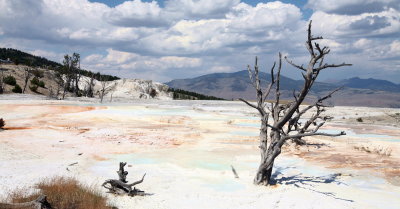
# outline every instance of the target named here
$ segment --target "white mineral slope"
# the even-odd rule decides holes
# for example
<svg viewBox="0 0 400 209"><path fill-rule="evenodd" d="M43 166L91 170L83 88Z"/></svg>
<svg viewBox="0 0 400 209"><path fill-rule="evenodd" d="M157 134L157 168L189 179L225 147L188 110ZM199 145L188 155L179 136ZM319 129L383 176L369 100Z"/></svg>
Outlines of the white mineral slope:
<svg viewBox="0 0 400 209"><path fill-rule="evenodd" d="M400 113L400 109L391 109L342 107L329 109L329 114L335 117L334 121L328 123L325 131L335 131L346 130L348 135L335 138L309 138L316 144L326 143L324 147L311 146L302 148L286 147L281 156L277 159L274 170L278 184L270 187L254 186L252 182L259 160L258 139L259 119L255 111L241 103L229 101L178 101L143 99L127 104L113 103L102 105L77 101L41 100L46 98L7 94L0 96L0 116L6 120L6 130L0 132L0 199L17 186L31 188L38 180L56 175L77 177L81 182L94 186L120 209L142 208L149 209L211 208L215 209L248 208L352 208L369 209L382 208L397 209L400 204L398 180L385 175L384 171L397 177L400 147L398 141L400 134L398 126L389 126L391 120L387 114L394 115ZM145 181L136 187L152 195L141 197L117 197L107 193L101 186L104 180L117 177L118 162L127 162L128 179L131 183L146 173ZM377 145L382 146L393 148L392 156L384 156L352 148L360 142L371 147ZM235 167L240 178L234 178L230 165ZM361 123L356 122L356 117L362 117L365 122ZM376 124L368 124L371 119Z"/></svg>
<svg viewBox="0 0 400 209"><path fill-rule="evenodd" d="M168 100L172 100L172 93L168 91L169 87L164 84L150 80L136 79L118 79L120 80L110 81L106 82L106 90L105 99L116 101L123 101L127 99L149 99ZM94 93L97 97L99 95L102 89L102 85L100 81L94 79ZM81 80L79 84L80 89L87 89L90 78L82 76ZM150 94L153 89L156 93L155 97L152 97Z"/></svg>

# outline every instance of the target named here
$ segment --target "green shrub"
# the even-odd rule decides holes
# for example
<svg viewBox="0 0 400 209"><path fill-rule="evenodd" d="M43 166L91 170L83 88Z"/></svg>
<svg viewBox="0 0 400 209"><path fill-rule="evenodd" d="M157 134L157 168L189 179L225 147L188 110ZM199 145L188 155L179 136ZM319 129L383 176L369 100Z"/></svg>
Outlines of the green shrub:
<svg viewBox="0 0 400 209"><path fill-rule="evenodd" d="M17 84L15 84L14 89L13 87L12 92L17 93L22 93L22 88Z"/></svg>
<svg viewBox="0 0 400 209"><path fill-rule="evenodd" d="M359 122L363 122L363 119L360 117L356 119L358 123Z"/></svg>
<svg viewBox="0 0 400 209"><path fill-rule="evenodd" d="M39 81L39 82L38 86L44 88L45 88L45 83L43 81Z"/></svg>
<svg viewBox="0 0 400 209"><path fill-rule="evenodd" d="M32 73L35 77L39 78L43 78L44 76L44 72L37 69L36 69L32 71Z"/></svg>
<svg viewBox="0 0 400 209"><path fill-rule="evenodd" d="M31 80L31 84L35 85L37 88L38 86L44 88L45 87L45 83L42 81L41 81L36 77L35 77Z"/></svg>
<svg viewBox="0 0 400 209"><path fill-rule="evenodd" d="M30 90L34 92L38 92L37 91L38 86L36 85L32 85L34 86L29 86Z"/></svg>
<svg viewBox="0 0 400 209"><path fill-rule="evenodd" d="M5 77L4 77L3 81L5 81L3 82L10 85L14 85L12 86L16 85L16 81L15 77L14 77L10 75L9 75Z"/></svg>
<svg viewBox="0 0 400 209"><path fill-rule="evenodd" d="M31 84L36 85L38 86L40 81L39 80L37 77L35 77L31 80Z"/></svg>

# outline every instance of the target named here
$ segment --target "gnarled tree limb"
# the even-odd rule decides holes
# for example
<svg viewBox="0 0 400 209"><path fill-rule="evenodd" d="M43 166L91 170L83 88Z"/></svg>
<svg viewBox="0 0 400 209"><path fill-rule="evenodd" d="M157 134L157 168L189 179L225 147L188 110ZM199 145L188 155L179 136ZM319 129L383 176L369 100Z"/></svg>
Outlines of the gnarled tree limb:
<svg viewBox="0 0 400 209"><path fill-rule="evenodd" d="M126 176L128 175L128 172L124 170L124 166L126 165L126 162L120 162L119 170L117 171L119 178L119 180L115 179L109 179L105 181L102 185L104 188L108 189L110 193L119 194L124 195L122 194L126 194L130 196L137 196L137 195L141 196L145 195L144 191L135 188L134 186L143 182L146 174L143 175L142 179L132 183L128 184L126 180Z"/></svg>

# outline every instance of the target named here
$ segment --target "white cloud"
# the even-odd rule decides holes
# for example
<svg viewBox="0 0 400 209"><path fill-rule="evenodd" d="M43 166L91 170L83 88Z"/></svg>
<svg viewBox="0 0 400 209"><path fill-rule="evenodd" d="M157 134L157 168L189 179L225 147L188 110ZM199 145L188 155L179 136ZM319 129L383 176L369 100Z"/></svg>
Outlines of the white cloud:
<svg viewBox="0 0 400 209"><path fill-rule="evenodd" d="M327 34L330 37L338 37L340 38L353 37L383 36L400 34L400 14L397 10L389 9L389 10L377 13L366 13L359 15L352 16L344 15L330 14L322 12L316 12L309 18L315 20L313 23L315 30L321 33Z"/></svg>
<svg viewBox="0 0 400 209"><path fill-rule="evenodd" d="M212 68L208 70L207 73L219 73L228 72L232 72L232 70L235 70L230 66L212 66L214 67L210 67Z"/></svg>
<svg viewBox="0 0 400 209"><path fill-rule="evenodd" d="M38 49L28 52L32 54L33 54L33 55L47 58L47 59L59 61L63 59L64 54L52 52L53 51L49 51Z"/></svg>
<svg viewBox="0 0 400 209"><path fill-rule="evenodd" d="M96 71L107 72L110 68L119 72L120 76L124 76L126 74L132 74L130 75L141 74L144 70L150 74L142 78L148 79L152 78L157 80L165 78L172 79L171 77L168 77L168 72L165 70L172 69L182 69L184 70L201 66L202 64L202 60L198 58L172 56L154 57L142 56L135 53L124 52L111 49L108 49L106 55L94 54L86 56L82 61L82 66L89 69L96 69Z"/></svg>
<svg viewBox="0 0 400 209"><path fill-rule="evenodd" d="M400 3L396 0L337 0L333 2L330 0L309 0L306 6L315 10L323 11L328 13L332 13L346 15L358 15L364 13L374 13L383 11L391 8L400 9Z"/></svg>
<svg viewBox="0 0 400 209"><path fill-rule="evenodd" d="M296 28L301 18L301 10L294 5L281 3L283 2L275 1L277 2L260 3L253 7L246 4L242 3L237 6L233 8L233 13L228 14L227 18L232 20L232 28L237 29L242 32L245 32L245 30L267 30L272 27L273 28L286 28Z"/></svg>
<svg viewBox="0 0 400 209"><path fill-rule="evenodd" d="M205 19L212 18L224 18L226 13L227 13L236 5L241 1L239 0L169 0L165 2L166 6L165 9L168 16L181 19L182 18L207 18Z"/></svg>
<svg viewBox="0 0 400 209"><path fill-rule="evenodd" d="M294 5L278 1L272 2L261 2L254 6L244 3L239 0L169 0L160 5L155 1L136 0L123 2L115 7L109 7L105 4L89 2L88 0L0 0L0 45L33 52L51 59L56 59L60 51L71 52L75 51L85 55L83 63L88 70L100 71L125 77L138 76L160 80L193 76L211 72L226 72L244 69L247 64L252 63L255 55L265 57L265 63L275 60L278 51L289 53L294 60L299 60L307 54L304 44L306 24L301 9ZM398 68L394 61L399 55L400 15L398 6L394 5L395 0L359 0L349 1L339 0L334 4L327 0L308 0L308 6L313 8L313 33L328 38L320 44L330 46L332 50L331 60L342 62L351 58L362 69L385 64L381 71ZM375 9L370 5L379 5ZM381 61L390 58L390 62Z"/></svg>
<svg viewBox="0 0 400 209"><path fill-rule="evenodd" d="M143 2L140 0L135 0L133 1L126 1L105 13L103 17L108 22L119 26L134 27L157 27L165 25L168 22L163 18L162 14L162 10L156 1L148 2Z"/></svg>

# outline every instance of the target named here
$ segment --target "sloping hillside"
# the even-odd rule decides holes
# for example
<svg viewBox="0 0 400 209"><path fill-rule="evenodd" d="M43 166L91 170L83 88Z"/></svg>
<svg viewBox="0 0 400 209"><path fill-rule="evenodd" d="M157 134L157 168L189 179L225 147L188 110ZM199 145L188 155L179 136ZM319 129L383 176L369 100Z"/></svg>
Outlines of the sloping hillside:
<svg viewBox="0 0 400 209"><path fill-rule="evenodd" d="M396 92L400 92L400 85L398 84L393 83L389 81L376 79L368 78L370 79L362 79L357 77L353 77L353 78L343 80L336 83L338 85L346 86L347 87L352 88L367 89L381 91Z"/></svg>
<svg viewBox="0 0 400 209"><path fill-rule="evenodd" d="M255 99L254 89L249 80L247 70L230 73L218 73L205 75L190 79L176 79L165 84L173 88L178 88L186 90L228 99L235 99L239 98L250 99ZM293 89L299 89L303 85L302 81L291 79L281 75L281 86L284 91L282 93L287 96L291 97ZM312 90L312 94L329 90L334 88L337 86L330 84L317 82ZM269 73L260 72L259 76L261 79L261 84L266 87L269 83L270 75Z"/></svg>
<svg viewBox="0 0 400 209"><path fill-rule="evenodd" d="M113 98L115 100L144 99L151 99L149 98L167 100L172 99L173 95L168 90L168 86L164 84L148 80L136 79L117 79L119 80L107 81L105 84L106 93L104 97L105 101L109 101ZM56 81L56 71L42 68L35 68L41 75L41 77L36 77L33 73L27 83L25 91L26 94L41 94L43 95L57 97L57 89L58 91L58 98L61 98L62 89ZM1 70L4 77L11 76L15 78L17 84L23 89L25 85L25 69L29 68L28 66L20 65L2 65ZM94 97L99 98L102 90L102 83L94 78L93 87ZM83 91L87 90L89 84L90 78L85 76L82 76L79 83L79 88ZM4 93L13 93L12 89L16 86L3 83L4 87ZM35 85L33 79L35 78L44 83L43 87ZM67 98L74 95L71 93L67 92ZM36 89L31 87L36 86Z"/></svg>
<svg viewBox="0 0 400 209"><path fill-rule="evenodd" d="M308 97L308 102L327 94L331 91L341 86L345 87L331 98L329 103L336 105L361 106L388 107L400 107L400 90L397 90L398 85L384 80L364 79L354 78L334 83L327 83L319 82L315 83ZM254 89L249 80L247 71L241 71L232 73L220 73L210 74L188 79L178 79L165 83L173 88L178 88L186 90L228 99L235 99L242 98L252 100L257 98ZM299 90L302 86L303 81L291 79L282 75L281 80L281 87L282 91L281 97L285 99L292 99L293 90ZM266 86L269 84L270 74L261 72L260 75L262 86Z"/></svg>
<svg viewBox="0 0 400 209"><path fill-rule="evenodd" d="M79 84L80 94L84 94L88 89L91 78L94 78L93 85L93 90L94 96L99 96L102 90L102 86L99 80L108 81L106 87L108 94L104 96L114 100L123 99L151 98L166 99L171 99L210 100L221 99L214 97L177 89L169 88L167 85L147 80L135 79L119 79L118 77L110 75L103 75L99 73L95 73L82 69L78 69L81 78ZM0 48L0 67L3 77L12 75L16 80L16 84L23 89L25 85L24 75L25 69L30 68L30 70L40 71L42 75L38 78L35 78L37 82L42 82L45 86L39 86L32 83L33 75L29 80L23 93L32 94L53 95L55 92L60 91L60 86L56 83L56 79L57 74L63 74L63 66L59 63L53 61L11 48ZM15 85L4 84L4 93L12 93ZM13 64L5 63L1 63L1 60L10 60ZM67 92L67 96L73 96L73 95Z"/></svg>

